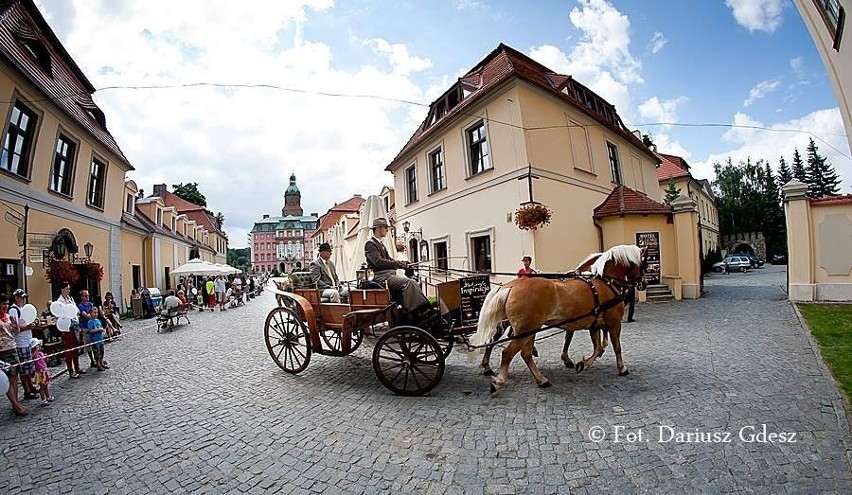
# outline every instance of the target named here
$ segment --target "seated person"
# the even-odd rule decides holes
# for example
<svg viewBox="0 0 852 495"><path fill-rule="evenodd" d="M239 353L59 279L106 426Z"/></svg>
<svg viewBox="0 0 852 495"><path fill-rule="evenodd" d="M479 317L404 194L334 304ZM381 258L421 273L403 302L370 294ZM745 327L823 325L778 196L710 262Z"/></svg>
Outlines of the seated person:
<svg viewBox="0 0 852 495"><path fill-rule="evenodd" d="M385 218L378 218L372 223L373 236L365 243L365 253L368 267L372 269L374 273L373 282L386 283L390 291L400 296L402 306L411 318L426 318L434 316L436 312L416 283L407 277L396 274L397 269L406 269L410 265L406 262L393 259L381 241L387 234L389 230L389 224Z"/></svg>
<svg viewBox="0 0 852 495"><path fill-rule="evenodd" d="M174 313L178 307L183 304L179 298L175 294L175 290L170 290L168 295L163 302L163 309L168 313Z"/></svg>
<svg viewBox="0 0 852 495"><path fill-rule="evenodd" d="M341 299L348 300L348 288L341 287L334 263L330 259L332 253L332 249L330 243L322 243L319 247L319 256L310 264L310 273L312 282L317 286L321 293L321 297L335 303L340 303Z"/></svg>

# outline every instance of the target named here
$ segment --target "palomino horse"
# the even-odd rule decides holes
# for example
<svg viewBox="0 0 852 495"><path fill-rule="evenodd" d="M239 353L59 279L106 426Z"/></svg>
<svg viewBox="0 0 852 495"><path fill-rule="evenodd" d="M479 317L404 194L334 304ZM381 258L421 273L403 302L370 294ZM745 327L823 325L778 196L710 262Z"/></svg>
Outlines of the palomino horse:
<svg viewBox="0 0 852 495"><path fill-rule="evenodd" d="M519 279L491 290L483 303L476 333L471 339L471 345L483 345L492 341L503 320L507 318L513 330L513 339L503 351L500 372L492 381L492 393L505 386L508 376L508 367L519 351L539 387L548 387L550 383L537 367L533 358L533 346L536 333L544 325L562 328L570 332L589 328L594 348L592 354L577 364L577 371L590 367L603 352L601 335L609 334L616 357L618 375L625 375L629 372L621 354L620 332L624 306L621 293L625 284L640 283L644 273L644 250L634 245L619 245L601 253L590 255L578 268L588 267L594 277L588 279L581 276L564 280L537 278ZM563 352L563 361L568 364L567 352Z"/></svg>

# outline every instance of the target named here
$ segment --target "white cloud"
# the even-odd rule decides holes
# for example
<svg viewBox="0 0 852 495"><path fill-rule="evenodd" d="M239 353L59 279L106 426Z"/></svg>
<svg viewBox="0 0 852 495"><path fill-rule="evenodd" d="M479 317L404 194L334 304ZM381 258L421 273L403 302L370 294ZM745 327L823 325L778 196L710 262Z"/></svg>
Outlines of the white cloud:
<svg viewBox="0 0 852 495"><path fill-rule="evenodd" d="M96 87L139 85L178 85L200 82L276 86L285 90L268 87L221 87L201 86L154 90L115 89L98 91L94 97L106 114L108 127L137 171L129 174L148 194L155 183L198 182L212 210L225 214L225 227L233 247L245 246L245 233L263 213L279 215L290 173L296 171L305 213L321 212L354 194L375 194L393 179L384 169L419 122L400 126L391 116L397 112L422 115L425 109L384 99L316 94L375 95L391 99L423 101L425 96L410 76L431 66L430 60L410 54L407 46L375 37L368 42L375 58L347 71L337 67L330 45L305 38L301 26L310 21L312 13L333 8L332 0L256 0L251 8L236 8L229 0L154 0L122 3L105 0L80 0L72 5L60 1L62 11L53 9L54 0L41 0L41 6L47 17L73 13L60 35L68 51ZM93 44L92 33L99 33Z"/></svg>
<svg viewBox="0 0 852 495"><path fill-rule="evenodd" d="M478 0L457 0L457 10L468 10L482 8L483 6L482 2Z"/></svg>
<svg viewBox="0 0 852 495"><path fill-rule="evenodd" d="M550 45L534 46L530 51L530 57L558 72L570 75L593 90L621 110L629 108L630 102L629 85L642 83L641 64L630 52L630 20L605 0L579 0L579 6L572 9L569 17L573 25L582 32L582 36L568 55L557 47Z"/></svg>
<svg viewBox="0 0 852 495"><path fill-rule="evenodd" d="M779 157L783 156L789 164L795 147L804 157L809 138L813 137L820 154L828 159L843 180L841 191L848 193L852 182L852 163L841 116L837 108L815 111L796 119L785 122L768 125L760 122L743 113L737 113L733 119L733 126L723 136L724 141L729 143L730 150L709 155L705 160L691 164L697 177L713 179L713 163L723 162L730 156L734 164L749 157L753 160L762 159L769 161L773 169L777 171Z"/></svg>
<svg viewBox="0 0 852 495"><path fill-rule="evenodd" d="M659 53L668 41L662 32L655 32L652 38L649 43L649 47L650 51L654 54Z"/></svg>
<svg viewBox="0 0 852 495"><path fill-rule="evenodd" d="M744 101L743 106L747 107L753 104L755 101L764 97L769 93L777 89L781 84L780 79L774 79L772 80L762 81L756 84L749 92L749 97Z"/></svg>
<svg viewBox="0 0 852 495"><path fill-rule="evenodd" d="M670 100L660 101L658 97L654 96L638 106L640 116L645 123L678 123L678 118L677 113L678 107L689 100L685 97L680 97ZM671 127L670 125L664 125L660 127L664 129Z"/></svg>
<svg viewBox="0 0 852 495"><path fill-rule="evenodd" d="M788 0L726 0L726 5L731 9L736 21L751 32L756 31L763 31L769 33L773 32L782 24L782 12Z"/></svg>

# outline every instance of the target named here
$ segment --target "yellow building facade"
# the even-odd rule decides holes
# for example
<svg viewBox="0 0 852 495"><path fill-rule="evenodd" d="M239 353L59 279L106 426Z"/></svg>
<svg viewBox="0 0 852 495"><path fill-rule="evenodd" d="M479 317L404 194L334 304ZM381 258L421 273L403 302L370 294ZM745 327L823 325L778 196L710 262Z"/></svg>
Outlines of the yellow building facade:
<svg viewBox="0 0 852 495"><path fill-rule="evenodd" d="M0 291L8 292L14 287L23 287L29 292L31 302L40 307L57 293L57 284L46 281L46 270L52 261L68 261L65 267L79 277L73 289L89 288L96 294L119 287L121 276L120 258L122 195L125 174L133 169L106 127L104 115L91 98L94 88L71 59L32 2L23 0L6 4L0 24L0 115L4 117L2 155L0 159L0 257L4 277Z"/></svg>
<svg viewBox="0 0 852 495"><path fill-rule="evenodd" d="M397 226L407 223L426 243L424 254L435 267L467 272L491 273L497 281L513 278L524 255L532 256L535 269L556 273L572 268L587 255L621 243L634 244L652 238L658 248L659 282L674 285L687 263L698 264L698 254L679 253L675 241L673 209L662 204L656 169L660 158L623 125L613 106L571 77L556 73L502 43L432 104L428 116L386 169L394 174ZM550 224L535 230L520 230L513 218L519 207L532 201L546 205L553 212ZM610 203L616 189L641 198L643 209L601 207ZM700 296L700 282L690 275L683 297ZM688 200L685 210L698 209L694 201ZM615 215L618 225L607 225Z"/></svg>

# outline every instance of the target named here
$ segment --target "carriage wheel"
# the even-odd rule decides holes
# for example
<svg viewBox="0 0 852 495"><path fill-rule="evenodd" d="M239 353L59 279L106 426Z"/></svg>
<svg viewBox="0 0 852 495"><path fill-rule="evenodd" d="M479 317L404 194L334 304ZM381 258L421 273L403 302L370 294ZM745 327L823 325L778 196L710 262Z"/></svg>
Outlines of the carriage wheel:
<svg viewBox="0 0 852 495"><path fill-rule="evenodd" d="M373 368L380 382L397 395L418 396L428 393L441 381L445 368L445 358L441 346L436 339L423 330L410 326L400 326L392 329L380 337L374 348L373 357Z"/></svg>
<svg viewBox="0 0 852 495"><path fill-rule="evenodd" d="M271 357L280 368L289 373L295 374L304 370L309 365L311 354L308 332L301 319L289 309L282 307L277 307L270 312L266 320L264 331L267 349Z"/></svg>
<svg viewBox="0 0 852 495"><path fill-rule="evenodd" d="M344 352L342 348L342 334L343 330L339 329L325 329L320 334L323 341L326 345L329 355L336 356L342 356L347 355L353 352L359 347L363 340L363 335L359 328L352 328L351 333L351 347L348 352Z"/></svg>

